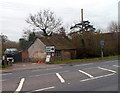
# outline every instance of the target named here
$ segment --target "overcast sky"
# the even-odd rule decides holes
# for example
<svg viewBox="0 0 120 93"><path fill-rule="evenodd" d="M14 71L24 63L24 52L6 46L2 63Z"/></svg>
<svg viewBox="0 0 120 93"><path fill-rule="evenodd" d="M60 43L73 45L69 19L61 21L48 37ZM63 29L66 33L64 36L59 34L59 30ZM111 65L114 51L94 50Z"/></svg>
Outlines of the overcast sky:
<svg viewBox="0 0 120 93"><path fill-rule="evenodd" d="M88 20L97 28L101 28L105 29L109 24L112 21L116 21L117 23L118 17L118 1L120 0L0 0L0 33L2 33L8 36L8 40L9 39L13 41L18 41L21 36L22 38L23 30L24 28L28 27L28 25L25 21L28 17L31 12L33 14L37 12L41 9L50 9L50 10L55 12L56 16L62 18L64 25L70 26L71 25L76 21L80 21L80 11L82 7L84 10L84 20Z"/></svg>

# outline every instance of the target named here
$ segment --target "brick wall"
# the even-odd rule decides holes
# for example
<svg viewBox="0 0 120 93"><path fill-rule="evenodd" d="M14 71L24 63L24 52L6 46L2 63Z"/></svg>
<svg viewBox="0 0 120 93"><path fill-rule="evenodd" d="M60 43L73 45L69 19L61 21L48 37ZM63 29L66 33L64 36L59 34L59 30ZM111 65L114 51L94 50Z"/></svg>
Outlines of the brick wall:
<svg viewBox="0 0 120 93"><path fill-rule="evenodd" d="M60 60L64 60L75 59L76 57L76 50L61 50L61 56L52 56L51 62L52 61Z"/></svg>
<svg viewBox="0 0 120 93"><path fill-rule="evenodd" d="M22 51L22 62L24 62L29 61L28 52L29 51Z"/></svg>

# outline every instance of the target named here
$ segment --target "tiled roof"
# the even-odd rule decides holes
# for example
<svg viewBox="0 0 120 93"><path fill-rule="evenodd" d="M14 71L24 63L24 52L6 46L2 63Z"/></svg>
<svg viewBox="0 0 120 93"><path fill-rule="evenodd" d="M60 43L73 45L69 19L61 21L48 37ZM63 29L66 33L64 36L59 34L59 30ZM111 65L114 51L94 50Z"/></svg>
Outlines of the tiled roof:
<svg viewBox="0 0 120 93"><path fill-rule="evenodd" d="M75 48L72 44L69 39L63 36L60 36L56 35L58 36L44 37L38 38L47 46L55 46L55 49L61 50L62 49L75 49Z"/></svg>

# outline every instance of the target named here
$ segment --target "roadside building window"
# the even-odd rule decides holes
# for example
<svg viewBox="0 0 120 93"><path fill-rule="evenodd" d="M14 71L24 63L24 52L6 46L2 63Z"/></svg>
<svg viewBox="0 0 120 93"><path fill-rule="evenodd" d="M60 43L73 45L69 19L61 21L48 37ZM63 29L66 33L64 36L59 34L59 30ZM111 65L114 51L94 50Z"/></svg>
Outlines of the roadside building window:
<svg viewBox="0 0 120 93"><path fill-rule="evenodd" d="M55 56L61 56L61 50L56 50L55 52Z"/></svg>

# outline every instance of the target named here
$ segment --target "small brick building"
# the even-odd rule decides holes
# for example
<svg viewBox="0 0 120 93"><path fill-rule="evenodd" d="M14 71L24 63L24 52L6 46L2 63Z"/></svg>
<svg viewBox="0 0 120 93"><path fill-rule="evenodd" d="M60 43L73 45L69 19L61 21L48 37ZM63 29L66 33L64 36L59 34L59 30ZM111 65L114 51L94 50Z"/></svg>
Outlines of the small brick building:
<svg viewBox="0 0 120 93"><path fill-rule="evenodd" d="M75 59L76 57L76 51L74 47L71 43L69 39L65 37L61 36L57 35L59 36L55 35L57 36L45 37L37 38L33 44L28 48L28 56L31 61L36 61L40 60L45 61L47 55L51 55L51 57L50 61L61 60ZM55 52L51 53L47 53L46 50L46 46L54 46L55 48Z"/></svg>

